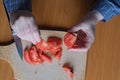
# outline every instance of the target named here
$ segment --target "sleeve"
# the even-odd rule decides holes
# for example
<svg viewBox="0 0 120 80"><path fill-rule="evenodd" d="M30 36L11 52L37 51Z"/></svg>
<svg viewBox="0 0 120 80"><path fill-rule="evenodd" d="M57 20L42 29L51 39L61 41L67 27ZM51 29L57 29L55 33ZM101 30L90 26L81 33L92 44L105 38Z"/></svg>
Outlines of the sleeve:
<svg viewBox="0 0 120 80"><path fill-rule="evenodd" d="M114 16L120 14L120 0L98 0L93 7L93 10L95 10L101 13L104 18L103 21L105 22L112 18Z"/></svg>
<svg viewBox="0 0 120 80"><path fill-rule="evenodd" d="M14 12L18 10L24 10L31 11L31 0L4 0L4 4L7 12L8 14Z"/></svg>

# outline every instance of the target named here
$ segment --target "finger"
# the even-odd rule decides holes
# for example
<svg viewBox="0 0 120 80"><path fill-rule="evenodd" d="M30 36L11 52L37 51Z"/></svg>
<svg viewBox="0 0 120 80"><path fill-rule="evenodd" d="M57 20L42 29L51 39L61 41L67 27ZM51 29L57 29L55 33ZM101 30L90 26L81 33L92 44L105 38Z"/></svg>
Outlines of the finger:
<svg viewBox="0 0 120 80"><path fill-rule="evenodd" d="M37 42L34 35L33 34L35 33L32 33L30 37L31 37L31 42L34 44L38 43Z"/></svg>
<svg viewBox="0 0 120 80"><path fill-rule="evenodd" d="M30 34L26 33L23 33L25 34L18 34L18 38L19 37L24 40L32 42L34 45L37 41L33 38L33 35L29 33Z"/></svg>
<svg viewBox="0 0 120 80"><path fill-rule="evenodd" d="M27 29L26 34L27 36L25 38L26 40L30 41L34 44L38 43L37 42L36 38L35 38L34 34L37 29L36 26L32 25L31 23L33 23L33 21L31 22L31 19L33 18L26 18L27 27L26 25ZM28 39L29 39L30 40L28 40Z"/></svg>
<svg viewBox="0 0 120 80"><path fill-rule="evenodd" d="M76 27L71 28L73 29L68 30L68 32L77 32L78 30L78 28Z"/></svg>
<svg viewBox="0 0 120 80"><path fill-rule="evenodd" d="M79 24L75 26L71 29L69 30L67 31L69 32L76 32L80 30L84 25L83 24Z"/></svg>
<svg viewBox="0 0 120 80"><path fill-rule="evenodd" d="M33 34L34 38L36 41L37 42L41 41L40 40L40 36L39 31L35 31Z"/></svg>
<svg viewBox="0 0 120 80"><path fill-rule="evenodd" d="M26 18L22 18L21 16L18 26L20 30L19 30L19 34L18 35L21 39L26 40L32 42L32 43L36 43L35 39L33 37L35 36L32 35L32 32L29 25L27 22ZM23 33L21 34L21 33ZM22 23L21 22L22 22ZM21 23L21 24L20 23Z"/></svg>

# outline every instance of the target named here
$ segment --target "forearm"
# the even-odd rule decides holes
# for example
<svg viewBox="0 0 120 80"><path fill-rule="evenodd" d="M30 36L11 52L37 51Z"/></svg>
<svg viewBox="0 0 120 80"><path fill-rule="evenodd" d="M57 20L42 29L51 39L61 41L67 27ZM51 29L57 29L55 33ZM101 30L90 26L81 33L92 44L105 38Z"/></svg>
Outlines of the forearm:
<svg viewBox="0 0 120 80"><path fill-rule="evenodd" d="M12 13L19 10L31 11L31 0L4 0L4 4L8 14L11 13Z"/></svg>
<svg viewBox="0 0 120 80"><path fill-rule="evenodd" d="M120 14L120 0L98 0L95 4L93 8L93 10L95 10L102 14L103 18L104 17L103 21L105 21L105 22L112 18L112 17L118 15L116 14Z"/></svg>

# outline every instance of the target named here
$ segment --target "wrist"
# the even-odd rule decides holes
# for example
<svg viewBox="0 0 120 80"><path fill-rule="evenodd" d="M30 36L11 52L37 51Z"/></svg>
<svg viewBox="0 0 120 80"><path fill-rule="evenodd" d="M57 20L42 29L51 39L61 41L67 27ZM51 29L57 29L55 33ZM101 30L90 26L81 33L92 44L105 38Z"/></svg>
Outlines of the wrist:
<svg viewBox="0 0 120 80"><path fill-rule="evenodd" d="M83 18L82 22L83 22L90 25L96 25L99 21L103 20L104 16L103 18L102 13L101 15L98 11L94 10L90 12Z"/></svg>
<svg viewBox="0 0 120 80"><path fill-rule="evenodd" d="M100 21L104 19L103 15L99 12L95 10L94 9L91 13L92 15L90 16L93 16L93 19L94 17L96 21Z"/></svg>

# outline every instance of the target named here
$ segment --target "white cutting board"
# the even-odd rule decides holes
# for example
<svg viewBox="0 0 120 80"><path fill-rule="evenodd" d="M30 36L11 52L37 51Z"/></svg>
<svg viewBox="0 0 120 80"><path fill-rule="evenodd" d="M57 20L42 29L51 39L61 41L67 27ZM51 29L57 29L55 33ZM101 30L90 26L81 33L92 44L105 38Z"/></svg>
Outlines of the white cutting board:
<svg viewBox="0 0 120 80"><path fill-rule="evenodd" d="M12 44L7 46L0 46L0 59L2 59L8 61L11 65L14 71L14 75L16 80L72 80L68 74L63 70L62 66L67 63L68 63L72 66L73 66L74 77L73 80L85 80L85 74L86 64L87 56L87 52L73 51L68 51L66 46L63 44L62 48L63 50L62 57L59 63L55 58L51 57L53 58L53 62L51 63L45 62L41 65L35 66L28 64L23 60L21 60L18 53L17 52L15 45L15 43ZM56 36L62 38L63 41L63 38L66 33L67 32L59 31L43 30L41 30L41 34L43 39L47 39L50 36ZM27 45L31 44L25 41L22 41L23 47L24 49Z"/></svg>

